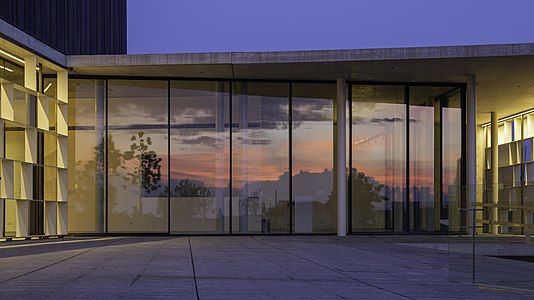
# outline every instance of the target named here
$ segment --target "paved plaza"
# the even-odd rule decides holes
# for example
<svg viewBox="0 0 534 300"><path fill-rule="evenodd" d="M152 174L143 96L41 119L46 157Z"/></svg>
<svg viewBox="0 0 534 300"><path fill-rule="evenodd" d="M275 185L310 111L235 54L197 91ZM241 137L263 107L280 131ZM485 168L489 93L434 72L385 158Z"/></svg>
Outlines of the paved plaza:
<svg viewBox="0 0 534 300"><path fill-rule="evenodd" d="M372 236L271 236L117 237L77 237L49 240L0 242L0 299L155 299L159 298L170 299L511 299L534 298L533 292L475 285L465 282L450 282L449 277L449 255L445 237L431 237L433 243L421 243L421 239L428 241L429 237L376 235Z"/></svg>

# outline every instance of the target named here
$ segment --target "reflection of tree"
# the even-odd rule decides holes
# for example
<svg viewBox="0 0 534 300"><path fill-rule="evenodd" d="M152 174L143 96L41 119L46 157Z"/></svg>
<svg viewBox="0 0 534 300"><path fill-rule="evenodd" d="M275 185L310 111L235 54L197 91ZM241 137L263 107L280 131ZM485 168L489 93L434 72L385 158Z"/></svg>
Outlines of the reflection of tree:
<svg viewBox="0 0 534 300"><path fill-rule="evenodd" d="M94 230L102 233L104 224L104 179L105 167L104 163L105 153L104 151L105 147L104 137L100 141L91 151L90 159L85 161L79 160L75 162L74 192L72 200L76 202L76 208L73 213L79 212L79 218L88 217L94 218L95 226ZM121 155L120 150L116 149L113 139L109 136L108 143L108 172L111 174L117 174L117 169L120 165L120 159ZM108 185L108 194L111 200L115 198L116 190L112 185ZM87 230L84 226L85 222L77 222L81 227L75 229L84 231ZM115 201L110 201L110 206L114 205Z"/></svg>
<svg viewBox="0 0 534 300"><path fill-rule="evenodd" d="M162 159L158 157L157 152L148 149L152 145L152 141L150 137L144 137L144 132L140 131L137 135L132 135L130 139L132 143L129 151L124 151L122 155L123 162L128 162L130 169L126 164L122 164L121 168L128 170L124 178L133 184L139 186L139 207L138 205L139 214L143 215L142 197L145 193L148 194L160 188L161 174L161 164Z"/></svg>
<svg viewBox="0 0 534 300"><path fill-rule="evenodd" d="M378 226L375 205L386 199L381 193L384 185L376 182L372 177L367 176L362 172L358 172L354 167L352 170L353 175L352 182L352 217L355 222L357 227L366 228L370 226Z"/></svg>
<svg viewBox="0 0 534 300"><path fill-rule="evenodd" d="M188 178L187 179L183 179L179 181L175 187L174 191L174 195L178 197L212 197L212 193L205 187L203 181L195 181Z"/></svg>
<svg viewBox="0 0 534 300"><path fill-rule="evenodd" d="M208 215L214 215L215 211L213 204L214 195L207 187L206 189L204 182L187 178L178 181L171 194L172 199L171 210L171 218L175 224L183 223L182 225L178 225L178 227L199 226L198 221L202 223L208 220Z"/></svg>

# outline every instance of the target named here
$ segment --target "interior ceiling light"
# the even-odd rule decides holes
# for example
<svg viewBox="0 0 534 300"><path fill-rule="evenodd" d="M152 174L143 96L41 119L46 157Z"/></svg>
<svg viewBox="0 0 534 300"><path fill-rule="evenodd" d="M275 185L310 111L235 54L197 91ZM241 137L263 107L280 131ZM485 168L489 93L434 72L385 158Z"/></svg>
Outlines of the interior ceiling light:
<svg viewBox="0 0 534 300"><path fill-rule="evenodd" d="M46 93L48 89L52 86L52 82L51 82L45 87L44 92L45 93Z"/></svg>
<svg viewBox="0 0 534 300"><path fill-rule="evenodd" d="M3 69L10 72L13 72L13 70L7 67L1 66L0 65L0 69Z"/></svg>
<svg viewBox="0 0 534 300"><path fill-rule="evenodd" d="M0 48L0 53L19 62L23 64L25 64L25 61L22 59L1 49ZM36 70L40 71L39 67L36 67Z"/></svg>
<svg viewBox="0 0 534 300"><path fill-rule="evenodd" d="M534 109L530 109L530 110L519 113L509 116L506 117L499 120L498 121L499 123L504 121L512 119L518 117L520 117L527 114L532 113L534 112ZM491 122L490 122L483 124L482 127L486 127L491 125Z"/></svg>
<svg viewBox="0 0 534 300"><path fill-rule="evenodd" d="M1 49L0 48L0 53L19 62L23 64L24 64L24 60L20 58Z"/></svg>

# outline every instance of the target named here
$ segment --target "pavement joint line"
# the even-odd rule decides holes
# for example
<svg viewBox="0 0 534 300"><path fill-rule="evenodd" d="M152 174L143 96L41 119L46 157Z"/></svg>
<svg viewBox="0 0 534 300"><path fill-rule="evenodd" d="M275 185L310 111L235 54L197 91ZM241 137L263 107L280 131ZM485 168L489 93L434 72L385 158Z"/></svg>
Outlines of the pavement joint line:
<svg viewBox="0 0 534 300"><path fill-rule="evenodd" d="M401 297L408 299L415 300L415 298L410 297L378 286L365 282L353 277L348 275L343 272L338 271L306 258L299 255L283 249L277 247L261 241L256 238L257 237L251 236L249 236L257 242L286 253L294 256L326 269L339 274L343 276L363 284L383 291L388 292Z"/></svg>
<svg viewBox="0 0 534 300"><path fill-rule="evenodd" d="M196 296L197 300L200 300L198 288L196 272L194 263L194 259L192 249L191 240L191 236L189 236L188 239L189 248L190 252L191 262L193 274L194 283L195 287Z"/></svg>
<svg viewBox="0 0 534 300"><path fill-rule="evenodd" d="M118 239L121 237L108 237L104 238L92 239L83 240L79 240L55 241L36 243L24 244L16 245L12 245L0 246L0 249L16 248L25 247L29 247L45 245L63 244L68 243L89 242L100 241L114 239Z"/></svg>
<svg viewBox="0 0 534 300"><path fill-rule="evenodd" d="M39 268L27 272L8 279L1 281L0 280L0 285L7 282L20 278L25 276L42 270L66 261L84 254L98 248L107 246L116 241L116 239L113 239L108 243L104 245L100 246L96 246L88 249L82 252L63 259L49 264Z"/></svg>

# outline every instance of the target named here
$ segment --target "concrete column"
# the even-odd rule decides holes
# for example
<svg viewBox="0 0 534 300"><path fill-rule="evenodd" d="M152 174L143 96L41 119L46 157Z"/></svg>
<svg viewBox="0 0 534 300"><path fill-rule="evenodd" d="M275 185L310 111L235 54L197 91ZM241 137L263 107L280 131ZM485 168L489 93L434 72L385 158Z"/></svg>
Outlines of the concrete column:
<svg viewBox="0 0 534 300"><path fill-rule="evenodd" d="M337 203L337 236L346 236L346 221L347 216L346 201L346 132L346 83L344 79L337 79L337 94L334 107L336 113L334 117L336 135L334 148L335 158L335 176Z"/></svg>
<svg viewBox="0 0 534 300"><path fill-rule="evenodd" d="M215 191L215 196L217 211L217 216L216 227L217 233L224 233L225 228L224 211L225 211L224 206L224 195L227 184L225 164L226 166L225 157L225 130L224 126L225 108L224 82L217 82L215 99L216 103L216 146L217 144L215 167L215 180L216 184Z"/></svg>
<svg viewBox="0 0 534 300"><path fill-rule="evenodd" d="M491 203L495 205L498 204L499 191L499 187L498 164L499 163L498 156L498 117L496 112L491 112L491 169L492 173L491 180ZM491 207L491 221L498 221L498 207ZM498 225L491 225L491 234L498 234Z"/></svg>
<svg viewBox="0 0 534 300"><path fill-rule="evenodd" d="M36 68L37 64L36 56L34 55L29 55L24 58L24 85L25 87L34 91L37 91L37 72Z"/></svg>
<svg viewBox="0 0 534 300"><path fill-rule="evenodd" d="M473 204L476 202L477 195L476 164L476 136L477 138L476 130L477 126L476 122L477 120L476 116L477 112L476 101L476 75L468 75L467 82L466 116L467 120L466 129L466 148L467 152L466 163L467 173L466 184L467 198L466 200L467 208L474 208ZM473 225L473 213L468 211L467 215L468 227ZM467 232L471 234L474 229L470 228Z"/></svg>

